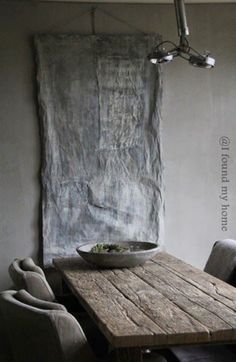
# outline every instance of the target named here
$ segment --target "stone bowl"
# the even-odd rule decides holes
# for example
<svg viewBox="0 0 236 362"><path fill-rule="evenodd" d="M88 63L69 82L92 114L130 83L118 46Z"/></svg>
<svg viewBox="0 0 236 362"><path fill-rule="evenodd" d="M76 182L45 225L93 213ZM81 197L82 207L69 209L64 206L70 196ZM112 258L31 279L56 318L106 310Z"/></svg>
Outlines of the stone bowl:
<svg viewBox="0 0 236 362"><path fill-rule="evenodd" d="M101 268L128 268L133 267L144 264L147 260L153 257L159 250L159 246L155 243L138 241L121 241L113 243L122 247L128 247L131 251L118 252L106 253L108 252L101 253L97 253L91 252L91 248L98 243L92 243L84 244L76 248L79 255L86 261L91 264ZM106 244L112 244L111 242L107 242Z"/></svg>

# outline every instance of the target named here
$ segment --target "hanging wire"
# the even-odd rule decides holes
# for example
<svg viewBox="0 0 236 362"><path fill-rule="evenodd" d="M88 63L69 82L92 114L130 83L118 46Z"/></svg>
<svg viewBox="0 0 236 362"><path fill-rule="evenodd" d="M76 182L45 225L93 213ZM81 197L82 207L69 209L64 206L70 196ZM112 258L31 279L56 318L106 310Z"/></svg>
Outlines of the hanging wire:
<svg viewBox="0 0 236 362"><path fill-rule="evenodd" d="M97 10L115 20L127 26L144 35L148 34L146 33L142 30L125 21L126 20L123 20L117 17L105 10L98 7Z"/></svg>
<svg viewBox="0 0 236 362"><path fill-rule="evenodd" d="M166 40L168 41L162 41L161 43L157 44L158 45L154 48L156 49L160 49L158 48L162 46L165 44L170 44L176 48L177 48L177 46L174 42L170 41Z"/></svg>
<svg viewBox="0 0 236 362"><path fill-rule="evenodd" d="M57 30L57 29L65 26L74 21L87 14L90 14L91 28L92 33L94 36L96 32L95 25L95 11L99 11L107 16L120 23L127 26L132 29L144 35L148 34L147 33L124 20L116 16L105 10L98 7L92 7L81 13L70 18L64 22L60 24L53 26L50 30L49 28L48 32L53 32Z"/></svg>
<svg viewBox="0 0 236 362"><path fill-rule="evenodd" d="M203 55L193 48L191 46L190 49L191 50L197 54L202 57Z"/></svg>
<svg viewBox="0 0 236 362"><path fill-rule="evenodd" d="M55 26L48 30L48 32L53 32L59 28L63 27L67 25L75 20L76 20L87 14L89 14L91 11L91 9L87 9L87 10L81 13L69 18L69 19L64 22L60 24L55 25Z"/></svg>

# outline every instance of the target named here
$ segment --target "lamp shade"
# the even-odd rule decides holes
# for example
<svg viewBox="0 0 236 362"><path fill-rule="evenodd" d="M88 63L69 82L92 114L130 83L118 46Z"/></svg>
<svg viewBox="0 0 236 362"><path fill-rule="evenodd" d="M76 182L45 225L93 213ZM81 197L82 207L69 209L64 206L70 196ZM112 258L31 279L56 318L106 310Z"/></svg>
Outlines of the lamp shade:
<svg viewBox="0 0 236 362"><path fill-rule="evenodd" d="M167 63L173 60L174 56L171 52L168 52L160 50L157 50L148 55L148 59L149 59L151 63L156 64L160 64Z"/></svg>
<svg viewBox="0 0 236 362"><path fill-rule="evenodd" d="M213 68L215 64L215 59L211 57L208 55L200 56L202 55L196 56L198 55L191 55L189 59L189 63L194 66L197 67L208 69Z"/></svg>

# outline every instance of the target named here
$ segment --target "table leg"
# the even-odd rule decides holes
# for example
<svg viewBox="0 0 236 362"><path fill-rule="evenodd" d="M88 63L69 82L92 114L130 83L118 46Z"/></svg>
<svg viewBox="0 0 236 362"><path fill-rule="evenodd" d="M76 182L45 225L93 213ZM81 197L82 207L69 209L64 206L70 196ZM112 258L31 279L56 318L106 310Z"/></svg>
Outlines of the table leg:
<svg viewBox="0 0 236 362"><path fill-rule="evenodd" d="M141 348L119 348L121 349L117 349L116 353L117 355L117 362L143 362Z"/></svg>

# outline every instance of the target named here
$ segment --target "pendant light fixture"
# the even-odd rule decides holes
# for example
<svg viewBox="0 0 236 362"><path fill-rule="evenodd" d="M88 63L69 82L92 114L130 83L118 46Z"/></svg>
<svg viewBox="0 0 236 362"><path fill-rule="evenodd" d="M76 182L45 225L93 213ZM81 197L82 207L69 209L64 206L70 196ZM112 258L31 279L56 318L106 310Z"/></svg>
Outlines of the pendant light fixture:
<svg viewBox="0 0 236 362"><path fill-rule="evenodd" d="M180 37L179 45L177 45L171 41L164 41L158 44L154 49L152 53L148 55L148 59L154 64L162 64L171 62L175 57L179 56L184 59L188 61L191 65L202 68L209 69L214 67L215 63L215 58L211 57L209 52L206 51L204 54L201 54L197 51L190 47L187 37L189 35L189 31L187 23L184 0L174 0L176 18L177 22L178 31L179 39ZM165 50L165 45L170 45L170 50Z"/></svg>

